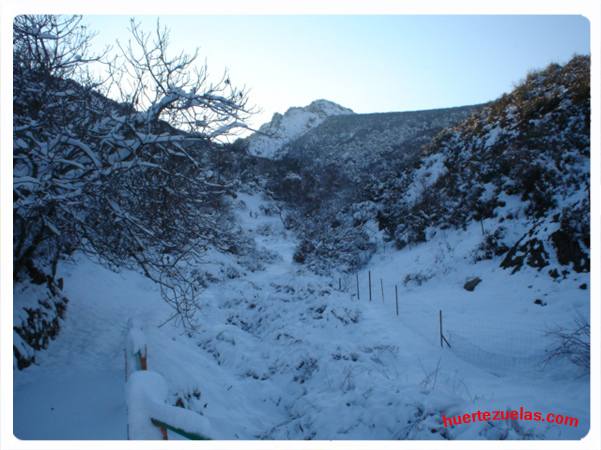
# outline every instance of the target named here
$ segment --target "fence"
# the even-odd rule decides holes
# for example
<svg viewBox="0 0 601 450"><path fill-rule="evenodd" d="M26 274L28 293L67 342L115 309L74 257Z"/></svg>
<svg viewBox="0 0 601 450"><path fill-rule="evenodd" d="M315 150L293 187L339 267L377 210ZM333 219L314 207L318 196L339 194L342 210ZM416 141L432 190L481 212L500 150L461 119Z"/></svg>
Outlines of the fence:
<svg viewBox="0 0 601 450"><path fill-rule="evenodd" d="M338 286L339 291L347 293L351 301L363 301L369 304L376 302L382 304L392 312L404 326L467 362L478 366L497 374L503 371L529 370L542 367L544 358L544 329L534 329L528 324L514 324L513 333L508 333L508 327L494 318L486 322L471 321L467 330L463 318L458 324L455 316L444 313L443 309L426 305L417 305L413 303L410 316L404 306L399 287L405 284L399 278L398 282L390 282L368 270L363 273L357 273L338 277L333 284Z"/></svg>
<svg viewBox="0 0 601 450"><path fill-rule="evenodd" d="M159 439L168 440L169 431L189 440L209 440L204 431L210 429L207 419L203 416L187 409L166 404L168 391L165 379L159 373L148 370L148 348L142 326L137 321L129 319L126 347L124 351L125 357L125 372L127 388L127 439Z"/></svg>

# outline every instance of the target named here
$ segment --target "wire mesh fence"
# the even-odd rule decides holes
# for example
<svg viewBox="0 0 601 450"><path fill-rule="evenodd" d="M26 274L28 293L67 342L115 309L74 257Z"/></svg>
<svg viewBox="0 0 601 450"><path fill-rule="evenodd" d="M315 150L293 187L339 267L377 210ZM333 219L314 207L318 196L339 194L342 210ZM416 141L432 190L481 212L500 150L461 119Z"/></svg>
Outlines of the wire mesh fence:
<svg viewBox="0 0 601 450"><path fill-rule="evenodd" d="M340 275L335 283L339 290L347 294L350 301L357 301L379 305L396 317L403 326L435 345L439 345L466 362L495 373L539 369L543 367L545 356L544 340L545 332L543 328L533 328L529 321L508 323L494 316L486 321L475 319L466 324L466 313L456 314L441 309L428 301L416 302L414 297L409 305L404 297L408 290L408 284L414 282L419 286L421 280L392 280L381 277L371 271Z"/></svg>

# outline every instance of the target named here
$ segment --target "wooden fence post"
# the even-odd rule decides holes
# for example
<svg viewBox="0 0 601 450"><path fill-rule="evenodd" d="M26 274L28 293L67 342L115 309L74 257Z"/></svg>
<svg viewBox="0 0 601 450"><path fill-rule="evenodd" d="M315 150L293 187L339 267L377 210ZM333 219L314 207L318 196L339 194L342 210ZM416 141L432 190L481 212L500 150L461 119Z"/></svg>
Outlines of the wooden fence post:
<svg viewBox="0 0 601 450"><path fill-rule="evenodd" d="M449 342L446 338L443 333L443 327L442 310L439 310L439 326L440 338L440 342L441 348L443 347L443 343L447 343L448 348L452 348Z"/></svg>
<svg viewBox="0 0 601 450"><path fill-rule="evenodd" d="M342 291L341 278L339 278L339 291Z"/></svg>
<svg viewBox="0 0 601 450"><path fill-rule="evenodd" d="M442 323L442 310L439 310L439 329L440 339L440 343L441 349L443 346L443 342Z"/></svg>
<svg viewBox="0 0 601 450"><path fill-rule="evenodd" d="M360 296L359 283L359 276L357 271L356 276L356 281L357 295L357 299L360 300Z"/></svg>
<svg viewBox="0 0 601 450"><path fill-rule="evenodd" d="M140 353L140 369L143 370L148 370L147 359L147 347L145 344L144 350L144 354Z"/></svg>
<svg viewBox="0 0 601 450"><path fill-rule="evenodd" d="M372 294L371 277L371 271L368 271L368 275L369 289L369 302L373 301L372 300Z"/></svg>
<svg viewBox="0 0 601 450"><path fill-rule="evenodd" d="M161 433L162 437L162 440L168 440L168 433L166 428L162 426L160 426L159 429Z"/></svg>
<svg viewBox="0 0 601 450"><path fill-rule="evenodd" d="M128 379L128 360L127 345L124 349L125 365L125 383L127 383ZM130 440L129 421L129 412L127 412L127 416L126 431L127 440ZM126 401L126 412L128 407L128 406Z"/></svg>
<svg viewBox="0 0 601 450"><path fill-rule="evenodd" d="M383 279L381 278L380 280L381 288L382 302L385 303L384 291L383 284Z"/></svg>
<svg viewBox="0 0 601 450"><path fill-rule="evenodd" d="M396 308L396 312L397 318L399 315L398 296L398 287L395 283L395 292Z"/></svg>

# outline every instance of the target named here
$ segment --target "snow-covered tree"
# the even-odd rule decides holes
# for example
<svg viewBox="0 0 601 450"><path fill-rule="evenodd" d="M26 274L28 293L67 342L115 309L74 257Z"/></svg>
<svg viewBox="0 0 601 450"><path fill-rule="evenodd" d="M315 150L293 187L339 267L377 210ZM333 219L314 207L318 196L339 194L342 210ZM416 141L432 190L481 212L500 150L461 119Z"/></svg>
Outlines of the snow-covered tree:
<svg viewBox="0 0 601 450"><path fill-rule="evenodd" d="M126 45L118 43L118 53L111 62L89 53L91 35L81 24L81 17L45 16L18 16L14 23L14 277L18 280L26 274L41 282L46 275L54 276L57 263L64 255L80 249L96 256L114 267L136 264L151 278L160 284L165 298L188 324L197 306L198 286L191 271L207 246L228 247L231 237L223 220L222 196L229 191L203 163L201 157L217 141L225 139L243 125L249 113L246 91L233 87L227 74L217 83L210 82L206 67L196 68L197 54L169 56L168 32L157 24L154 34L144 33L136 22L131 22L131 39ZM92 62L106 65L108 77L94 82L87 67Z"/></svg>

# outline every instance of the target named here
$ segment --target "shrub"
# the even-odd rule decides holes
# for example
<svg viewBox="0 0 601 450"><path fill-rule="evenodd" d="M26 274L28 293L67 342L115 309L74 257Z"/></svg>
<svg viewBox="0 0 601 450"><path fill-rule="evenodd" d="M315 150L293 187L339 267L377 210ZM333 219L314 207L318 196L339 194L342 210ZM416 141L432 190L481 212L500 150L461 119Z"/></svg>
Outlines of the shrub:
<svg viewBox="0 0 601 450"><path fill-rule="evenodd" d="M588 373L590 369L590 322L582 317L578 317L574 322L574 327L571 329L560 327L547 331L546 336L550 337L552 341L551 345L547 350L546 363L559 359L567 359L577 366L583 368Z"/></svg>

